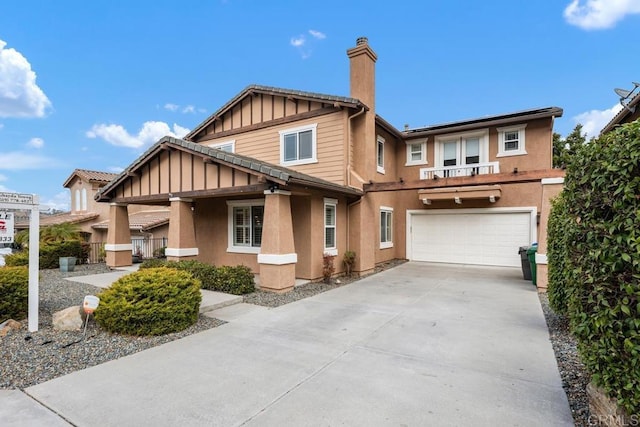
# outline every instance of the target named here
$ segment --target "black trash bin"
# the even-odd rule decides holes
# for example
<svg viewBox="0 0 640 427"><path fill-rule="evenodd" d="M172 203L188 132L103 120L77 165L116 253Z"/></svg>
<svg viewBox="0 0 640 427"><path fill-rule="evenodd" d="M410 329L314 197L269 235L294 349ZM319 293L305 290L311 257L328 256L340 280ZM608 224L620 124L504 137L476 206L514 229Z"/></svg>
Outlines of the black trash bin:
<svg viewBox="0 0 640 427"><path fill-rule="evenodd" d="M529 248L528 246L518 248L521 259L521 263L523 275L523 279L526 280L531 281L532 279L531 265L528 256L527 252Z"/></svg>

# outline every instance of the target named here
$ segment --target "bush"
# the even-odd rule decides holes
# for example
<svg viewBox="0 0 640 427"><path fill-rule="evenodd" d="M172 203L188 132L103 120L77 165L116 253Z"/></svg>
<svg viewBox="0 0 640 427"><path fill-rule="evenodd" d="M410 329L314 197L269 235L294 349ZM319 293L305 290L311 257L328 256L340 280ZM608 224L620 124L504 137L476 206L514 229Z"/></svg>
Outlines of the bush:
<svg viewBox="0 0 640 427"><path fill-rule="evenodd" d="M162 247L155 249L153 252L153 256L157 258L164 258L166 257L165 253L166 247Z"/></svg>
<svg viewBox="0 0 640 427"><path fill-rule="evenodd" d="M166 267L167 265L167 261L162 259L158 259L150 258L152 259L147 259L142 262L139 267L140 270L150 268Z"/></svg>
<svg viewBox="0 0 640 427"><path fill-rule="evenodd" d="M121 277L109 288L99 294L100 303L95 312L95 318L97 323L110 332L132 335L161 335L181 331L197 322L201 298L199 281L186 272L168 268L150 268Z"/></svg>
<svg viewBox="0 0 640 427"><path fill-rule="evenodd" d="M594 383L602 388L631 414L640 414L640 226L640 138L640 121L622 126L579 149L567 168L564 196L566 204L566 216L562 221L568 224L564 260L568 276L565 280L566 307L572 330L578 341L578 349ZM557 238L558 229L552 235Z"/></svg>
<svg viewBox="0 0 640 427"><path fill-rule="evenodd" d="M555 312L563 315L567 315L567 307L568 299L567 292L573 285L567 259L571 251L571 241L567 238L571 233L570 231L573 225L568 216L567 212L567 208L562 192L557 198L552 201L552 206L548 221L548 244L547 248L548 266L548 289L547 291L550 305Z"/></svg>
<svg viewBox="0 0 640 427"><path fill-rule="evenodd" d="M28 250L22 250L24 251L17 252L10 254L4 256L5 264L7 266L15 267L16 266L28 266L29 262L29 254Z"/></svg>
<svg viewBox="0 0 640 427"><path fill-rule="evenodd" d="M203 288L206 289L238 295L250 293L255 291L255 285L254 276L250 268L242 265L238 266L228 266L214 267L210 282L205 286L203 281Z"/></svg>
<svg viewBox="0 0 640 427"><path fill-rule="evenodd" d="M348 250L344 252L343 260L343 264L345 268L345 272L346 276L351 277L354 265L355 265L356 254L354 251Z"/></svg>
<svg viewBox="0 0 640 427"><path fill-rule="evenodd" d="M335 256L325 253L323 256L323 268L322 272L324 281L326 283L331 283L331 278L335 271L334 260Z"/></svg>
<svg viewBox="0 0 640 427"><path fill-rule="evenodd" d="M0 270L0 322L11 318L21 320L26 316L28 308L28 285L29 273L27 267L2 267Z"/></svg>

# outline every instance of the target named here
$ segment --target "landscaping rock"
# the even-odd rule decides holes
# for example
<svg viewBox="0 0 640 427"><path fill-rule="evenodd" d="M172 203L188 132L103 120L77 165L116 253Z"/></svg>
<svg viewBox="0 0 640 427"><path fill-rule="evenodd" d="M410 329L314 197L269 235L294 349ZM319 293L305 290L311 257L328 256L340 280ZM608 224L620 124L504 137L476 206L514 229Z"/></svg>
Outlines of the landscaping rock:
<svg viewBox="0 0 640 427"><path fill-rule="evenodd" d="M53 313L53 328L57 330L72 331L76 331L81 329L83 324L83 320L81 308L80 306L73 306L66 309Z"/></svg>
<svg viewBox="0 0 640 427"><path fill-rule="evenodd" d="M12 319L8 319L0 325L0 337L4 337L10 332L14 330L18 330L22 327L21 323Z"/></svg>

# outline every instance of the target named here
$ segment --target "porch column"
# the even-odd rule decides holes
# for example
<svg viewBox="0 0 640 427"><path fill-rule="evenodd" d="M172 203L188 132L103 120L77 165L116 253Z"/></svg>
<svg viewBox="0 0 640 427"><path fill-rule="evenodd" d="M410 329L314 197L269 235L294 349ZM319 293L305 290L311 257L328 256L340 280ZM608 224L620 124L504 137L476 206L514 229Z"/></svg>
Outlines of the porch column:
<svg viewBox="0 0 640 427"><path fill-rule="evenodd" d="M170 208L170 215L168 237L168 246L165 250L165 254L168 260L193 259L200 253L196 243L194 217L192 209L192 199L175 197L169 199L171 203Z"/></svg>
<svg viewBox="0 0 640 427"><path fill-rule="evenodd" d="M290 199L290 192L281 190L266 190L265 195L265 203L262 234L261 252L258 256L260 279L260 289L277 292L285 292L293 289L295 282L295 268L297 261L297 255L295 251Z"/></svg>
<svg viewBox="0 0 640 427"><path fill-rule="evenodd" d="M537 288L539 292L546 292L548 285L547 245L547 239L548 221L551 208L551 200L560 194L564 186L564 178L545 178L541 180L542 190L542 198L539 230L538 247L536 255L536 265L537 277L536 275Z"/></svg>
<svg viewBox="0 0 640 427"><path fill-rule="evenodd" d="M120 203L110 203L109 220L107 236L107 241L105 245L106 259L107 266L112 267L132 266L132 245L127 205Z"/></svg>
<svg viewBox="0 0 640 427"><path fill-rule="evenodd" d="M375 266L375 250L377 243L377 234L376 229L378 228L379 214L375 209L371 195L364 195L359 202L350 206L349 215L349 249L356 253L356 261L353 271L361 276L365 276L374 272Z"/></svg>

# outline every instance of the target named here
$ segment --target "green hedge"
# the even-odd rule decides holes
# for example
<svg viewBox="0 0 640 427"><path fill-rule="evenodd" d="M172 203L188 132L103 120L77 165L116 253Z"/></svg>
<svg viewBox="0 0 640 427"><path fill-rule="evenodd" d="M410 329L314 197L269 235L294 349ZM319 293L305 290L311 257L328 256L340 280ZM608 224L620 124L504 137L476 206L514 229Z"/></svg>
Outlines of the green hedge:
<svg viewBox="0 0 640 427"><path fill-rule="evenodd" d="M45 245L41 245L39 249L39 269L52 269L59 268L59 257L76 257L79 264L84 262L88 258L89 246L82 243L76 240L71 240L60 242L53 242ZM29 257L28 248L22 251L5 256L5 263L9 266L26 266L29 262Z"/></svg>
<svg viewBox="0 0 640 427"><path fill-rule="evenodd" d="M222 266L218 267L195 260L173 261L168 261L161 259L149 259L140 264L140 269L152 268L164 266L190 272L196 278L201 281L203 289L239 295L250 293L255 291L255 285L254 276L251 270L245 266Z"/></svg>
<svg viewBox="0 0 640 427"><path fill-rule="evenodd" d="M567 293L571 287L566 285L572 281L570 265L570 260L566 260L571 254L571 241L569 237L574 234L572 221L569 220L566 203L562 192L558 197L553 200L548 222L548 243L547 247L548 267L548 287L547 291L550 304L554 311L561 314L566 315L568 299Z"/></svg>
<svg viewBox="0 0 640 427"><path fill-rule="evenodd" d="M180 331L196 323L198 318L199 308L201 300L200 287L200 282L187 272L169 268L150 268L121 277L109 288L99 294L100 303L95 312L96 322L102 327L111 332L138 336L159 335Z"/></svg>
<svg viewBox="0 0 640 427"><path fill-rule="evenodd" d="M0 322L11 318L21 320L26 316L28 308L28 285L29 275L28 268L22 267L2 267L0 270Z"/></svg>
<svg viewBox="0 0 640 427"><path fill-rule="evenodd" d="M556 219L561 225L552 223L549 233L549 257L554 303L562 312L564 297L572 331L577 338L579 351L593 381L613 397L632 415L640 412L640 197L640 122L625 125L581 147L567 166L564 195L566 212ZM556 268L565 268L565 273L557 272Z"/></svg>

